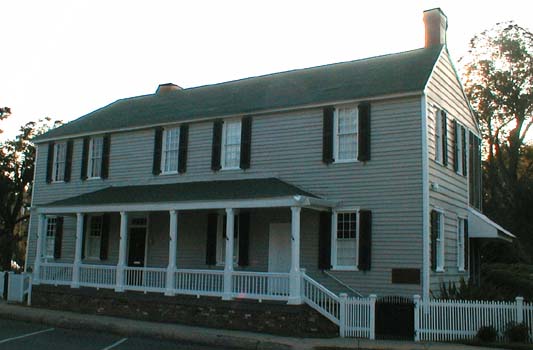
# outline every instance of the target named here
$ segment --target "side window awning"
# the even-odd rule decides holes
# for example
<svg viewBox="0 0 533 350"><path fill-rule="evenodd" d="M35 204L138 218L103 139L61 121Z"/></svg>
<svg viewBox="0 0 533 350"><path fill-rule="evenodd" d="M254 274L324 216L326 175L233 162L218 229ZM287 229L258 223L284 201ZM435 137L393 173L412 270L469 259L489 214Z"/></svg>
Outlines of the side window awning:
<svg viewBox="0 0 533 350"><path fill-rule="evenodd" d="M517 237L493 221L486 216L475 209L469 208L468 220L469 226L469 237L472 238L498 239L502 239L509 242L510 242Z"/></svg>

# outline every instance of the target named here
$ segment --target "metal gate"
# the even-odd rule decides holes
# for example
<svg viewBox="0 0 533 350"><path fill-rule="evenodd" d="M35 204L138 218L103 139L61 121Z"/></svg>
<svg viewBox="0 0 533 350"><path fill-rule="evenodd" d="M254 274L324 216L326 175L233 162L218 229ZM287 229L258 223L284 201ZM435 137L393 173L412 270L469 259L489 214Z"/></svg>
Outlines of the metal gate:
<svg viewBox="0 0 533 350"><path fill-rule="evenodd" d="M404 340L414 340L414 302L409 298L397 296L385 296L387 297L378 298L376 302L375 329L377 339Z"/></svg>

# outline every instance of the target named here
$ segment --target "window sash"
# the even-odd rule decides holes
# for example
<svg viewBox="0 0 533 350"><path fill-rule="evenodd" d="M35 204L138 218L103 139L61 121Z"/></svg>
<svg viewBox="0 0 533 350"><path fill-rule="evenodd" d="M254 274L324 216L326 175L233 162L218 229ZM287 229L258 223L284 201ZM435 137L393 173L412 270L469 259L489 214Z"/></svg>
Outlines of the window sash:
<svg viewBox="0 0 533 350"><path fill-rule="evenodd" d="M436 115L435 122L436 120L435 131L435 160L440 163L441 163L443 159L442 134L443 133L442 126L442 117L441 110L437 110Z"/></svg>
<svg viewBox="0 0 533 350"><path fill-rule="evenodd" d="M88 165L89 173L89 178L97 178L101 177L101 168L103 152L103 137L95 137L91 138L90 142L89 151L89 167Z"/></svg>
<svg viewBox="0 0 533 350"><path fill-rule="evenodd" d="M53 172L52 179L56 182L64 181L64 176L66 160L66 142L56 143L54 146L54 151Z"/></svg>
<svg viewBox="0 0 533 350"><path fill-rule="evenodd" d="M241 120L235 120L231 121L225 121L223 125L222 149L221 156L222 160L221 164L223 169L232 169L239 168L240 164L240 155L241 133Z"/></svg>
<svg viewBox="0 0 533 350"><path fill-rule="evenodd" d="M161 169L162 173L176 173L178 170L179 146L180 130L181 128L177 127L176 128L164 129L163 134L163 145L162 156Z"/></svg>
<svg viewBox="0 0 533 350"><path fill-rule="evenodd" d="M354 107L347 108L337 108L335 111L334 125L335 131L334 154L335 161L352 161L357 159L358 147L357 140L358 142L358 110Z"/></svg>
<svg viewBox="0 0 533 350"><path fill-rule="evenodd" d="M85 256L89 259L100 259L100 247L103 225L103 216L89 216L88 221L88 225L86 238L85 251Z"/></svg>
<svg viewBox="0 0 533 350"><path fill-rule="evenodd" d="M333 269L345 269L356 270L358 265L359 237L359 209L351 210L334 211L332 215L332 249L331 260L333 265Z"/></svg>
<svg viewBox="0 0 533 350"><path fill-rule="evenodd" d="M48 219L47 217L46 228L45 253L45 258L49 259L53 259L54 255L55 243L55 238L57 227L57 219L54 217L49 217Z"/></svg>
<svg viewBox="0 0 533 350"><path fill-rule="evenodd" d="M437 228L436 249L436 258L437 262L436 271L444 271L445 265L445 250L444 252L445 246L445 222L444 224L445 217L443 213L437 210L438 216Z"/></svg>

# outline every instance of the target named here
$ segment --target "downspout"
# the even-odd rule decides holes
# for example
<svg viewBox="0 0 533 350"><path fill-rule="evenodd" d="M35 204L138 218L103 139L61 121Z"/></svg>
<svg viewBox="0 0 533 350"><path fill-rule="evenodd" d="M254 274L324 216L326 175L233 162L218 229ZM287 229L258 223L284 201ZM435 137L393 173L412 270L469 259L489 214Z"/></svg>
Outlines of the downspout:
<svg viewBox="0 0 533 350"><path fill-rule="evenodd" d="M422 149L422 220L422 239L423 248L422 275L422 294L423 300L429 300L430 290L430 254L429 250L430 246L429 235L429 164L428 159L429 155L428 148L427 110L426 93L424 89L421 99L421 127Z"/></svg>

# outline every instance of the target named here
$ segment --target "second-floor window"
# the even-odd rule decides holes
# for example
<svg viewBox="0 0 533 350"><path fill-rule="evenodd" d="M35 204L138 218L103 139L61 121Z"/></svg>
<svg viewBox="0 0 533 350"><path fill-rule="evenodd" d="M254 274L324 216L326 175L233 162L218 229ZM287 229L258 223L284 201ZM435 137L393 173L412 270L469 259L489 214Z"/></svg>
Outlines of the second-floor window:
<svg viewBox="0 0 533 350"><path fill-rule="evenodd" d="M241 133L241 119L237 120L226 120L223 125L222 140L222 144L221 161L222 169L232 169L239 168L240 162Z"/></svg>
<svg viewBox="0 0 533 350"><path fill-rule="evenodd" d="M447 148L448 143L447 122L447 113L442 110L438 110L436 114L435 123L435 161L441 164L446 166L448 163L448 159Z"/></svg>
<svg viewBox="0 0 533 350"><path fill-rule="evenodd" d="M59 182L64 180L66 160L66 142L62 142L54 144L54 150L53 171L52 178L54 182Z"/></svg>
<svg viewBox="0 0 533 350"><path fill-rule="evenodd" d="M348 108L337 108L335 111L334 128L335 132L334 149L334 157L335 161L354 161L357 159L358 151L357 147L358 143L358 112L356 107L350 107Z"/></svg>
<svg viewBox="0 0 533 350"><path fill-rule="evenodd" d="M89 152L89 160L88 167L89 173L88 171L89 178L97 178L101 177L102 164L103 148L103 137L94 137L90 139Z"/></svg>
<svg viewBox="0 0 533 350"><path fill-rule="evenodd" d="M161 173L174 173L178 172L178 159L179 155L180 133L180 127L174 128L165 128L163 131L163 142L161 164Z"/></svg>

